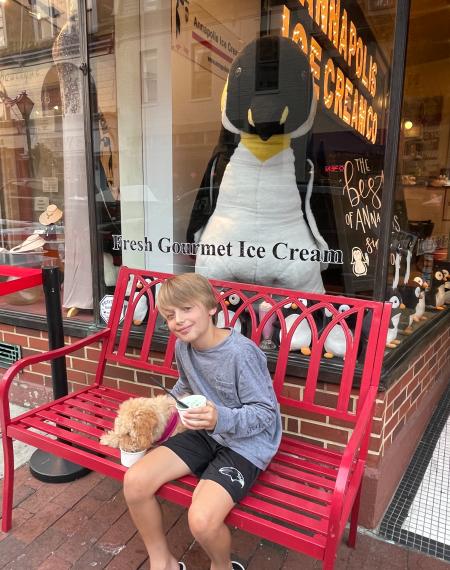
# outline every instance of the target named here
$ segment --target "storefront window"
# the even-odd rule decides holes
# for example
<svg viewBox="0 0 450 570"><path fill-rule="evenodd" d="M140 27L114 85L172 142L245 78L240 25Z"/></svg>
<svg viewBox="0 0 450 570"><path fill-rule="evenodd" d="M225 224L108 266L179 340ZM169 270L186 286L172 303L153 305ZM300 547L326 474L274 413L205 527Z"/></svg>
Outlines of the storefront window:
<svg viewBox="0 0 450 570"><path fill-rule="evenodd" d="M57 2L26 2L6 0L0 4L0 245L0 264L30 267L40 267L47 258L53 258L62 270L64 278L63 299L65 314L83 320L92 320L93 308L91 253L89 243L89 215L87 193L86 152L80 52L80 35L78 14L75 3ZM20 313L45 314L45 309L41 287L0 298L0 309Z"/></svg>
<svg viewBox="0 0 450 570"><path fill-rule="evenodd" d="M450 291L448 245L450 226L450 114L449 78L450 48L448 41L448 31L450 24L450 15L446 3L437 2L431 11L429 4L421 0L413 0L411 4L411 16L408 42L396 188L396 211L394 215L390 262L391 268L389 285L397 285L396 290L388 290L389 295L398 293L400 302L406 307L402 310L397 308L399 333L395 342L404 341L411 336L415 338L429 323L445 316L450 299Z"/></svg>
<svg viewBox="0 0 450 570"><path fill-rule="evenodd" d="M97 215L104 270L100 296L112 292L116 273L120 263L167 272L198 271L210 277L321 292L326 291L369 297L373 296L383 187L383 165L396 2L337 1L284 3L234 2L179 0L144 3L136 1L125 5L97 2L97 27L89 29L90 63L96 94L93 117L96 144ZM102 119L107 125L102 133Z"/></svg>

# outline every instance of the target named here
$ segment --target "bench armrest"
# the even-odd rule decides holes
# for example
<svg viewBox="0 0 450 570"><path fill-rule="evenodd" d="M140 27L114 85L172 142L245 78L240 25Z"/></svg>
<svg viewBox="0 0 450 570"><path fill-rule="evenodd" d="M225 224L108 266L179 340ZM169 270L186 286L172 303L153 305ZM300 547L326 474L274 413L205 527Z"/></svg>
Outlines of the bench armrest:
<svg viewBox="0 0 450 570"><path fill-rule="evenodd" d="M28 366L44 361L53 360L65 356L82 348L105 338L109 337L111 329L106 328L72 344L36 355L25 357L19 360L8 368L0 382L0 402L4 403L4 400L8 400L8 394L10 386L13 380L18 373Z"/></svg>
<svg viewBox="0 0 450 570"><path fill-rule="evenodd" d="M355 458L371 425L373 408L377 393L377 387L371 387L368 392L364 403L360 411L360 414L352 434L343 454L339 468L332 500L331 503L329 533L337 538L339 531L339 527L347 488L351 472L352 465L354 464Z"/></svg>

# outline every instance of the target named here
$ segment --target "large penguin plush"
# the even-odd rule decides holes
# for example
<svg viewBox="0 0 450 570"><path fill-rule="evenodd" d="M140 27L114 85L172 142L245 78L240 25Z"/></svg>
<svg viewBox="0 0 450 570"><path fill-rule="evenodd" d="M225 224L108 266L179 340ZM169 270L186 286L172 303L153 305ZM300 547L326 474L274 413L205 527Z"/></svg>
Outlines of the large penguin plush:
<svg viewBox="0 0 450 570"><path fill-rule="evenodd" d="M313 164L309 159L310 175L305 202L306 220L302 212L302 201L297 185L293 151L290 144L291 139L305 135L312 127L316 110L312 76L308 60L298 45L287 37L266 36L250 42L234 60L223 93L221 105L223 126L229 131L240 136L240 142L226 166L220 186L215 209L202 230L197 232L198 243L210 246L197 249L196 271L208 277L243 282L250 282L323 293L324 289L321 274L326 265L320 262L322 251L329 248L318 230L310 205L313 182ZM218 245L231 243L231 255L210 255L211 245ZM308 260L290 259L289 247L309 251ZM248 255L248 245L259 249L260 255L255 255L255 249ZM279 242L286 243L274 251L274 246Z"/></svg>

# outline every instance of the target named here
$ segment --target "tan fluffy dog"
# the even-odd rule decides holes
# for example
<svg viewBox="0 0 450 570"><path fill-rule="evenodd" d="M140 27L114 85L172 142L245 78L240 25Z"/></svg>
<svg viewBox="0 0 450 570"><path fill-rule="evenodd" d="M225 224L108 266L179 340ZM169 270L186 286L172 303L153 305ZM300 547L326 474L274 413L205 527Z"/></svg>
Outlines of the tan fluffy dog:
<svg viewBox="0 0 450 570"><path fill-rule="evenodd" d="M120 448L126 451L138 451L147 449L160 440L174 413L177 413L177 421L170 435L174 435L186 429L180 422L176 409L174 400L168 394L151 398L132 398L121 403L114 423L114 429L104 434L100 439L100 443L116 448Z"/></svg>

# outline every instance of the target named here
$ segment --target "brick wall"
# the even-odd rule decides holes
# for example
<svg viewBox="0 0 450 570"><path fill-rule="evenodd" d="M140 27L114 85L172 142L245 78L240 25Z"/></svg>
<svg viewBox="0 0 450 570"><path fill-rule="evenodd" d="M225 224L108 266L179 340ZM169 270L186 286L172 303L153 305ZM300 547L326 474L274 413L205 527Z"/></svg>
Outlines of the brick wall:
<svg viewBox="0 0 450 570"><path fill-rule="evenodd" d="M448 328L443 334L424 347L397 381L386 392L378 394L369 449L368 466L376 467L411 418L435 383L450 371L450 352L448 348L450 337ZM321 421L311 414L304 414L299 418L295 410L284 407L282 411L285 431L308 441L320 444L329 449L343 449L351 434L351 428L344 422L331 418ZM13 385L10 399L18 404L35 405L45 400L52 391L50 363L43 363L30 366ZM106 366L104 381L106 385L146 396L156 393L149 379L149 373L110 364ZM87 347L67 357L67 372L70 391L93 382L99 351L99 347ZM7 325L1 325L0 340L22 345L24 356L40 353L48 348L46 333ZM323 383L319 389L316 402L326 405L334 402L337 392L337 386ZM302 382L295 378L289 378L285 385L286 395L299 398L303 389ZM354 411L357 404L357 391L351 393L349 409ZM165 385L170 388L175 381L170 378L164 378ZM70 344L78 339L66 337L66 343ZM153 354L152 358L157 360L159 355Z"/></svg>

